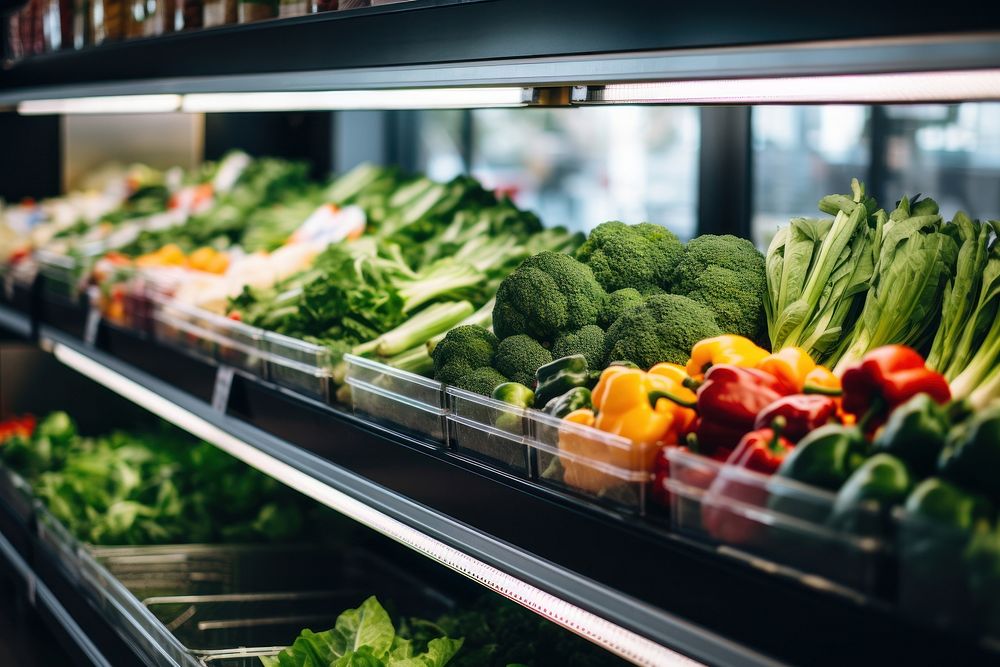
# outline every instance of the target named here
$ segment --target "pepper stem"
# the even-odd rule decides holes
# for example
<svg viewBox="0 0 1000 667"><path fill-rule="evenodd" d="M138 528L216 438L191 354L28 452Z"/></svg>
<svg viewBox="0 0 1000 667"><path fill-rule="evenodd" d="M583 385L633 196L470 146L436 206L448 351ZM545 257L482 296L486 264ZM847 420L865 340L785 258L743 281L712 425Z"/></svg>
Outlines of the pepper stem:
<svg viewBox="0 0 1000 667"><path fill-rule="evenodd" d="M872 401L869 408L858 421L857 427L862 433L866 433L870 423L882 414L887 406L885 399L880 396L876 396Z"/></svg>
<svg viewBox="0 0 1000 667"><path fill-rule="evenodd" d="M805 394L812 394L836 397L842 396L842 389L830 387L822 387L822 386L806 384L803 388L802 393Z"/></svg>
<svg viewBox="0 0 1000 667"><path fill-rule="evenodd" d="M684 387L692 391L697 391L702 385L704 383L689 376L685 377L682 383Z"/></svg>
<svg viewBox="0 0 1000 667"><path fill-rule="evenodd" d="M770 427L773 432L773 436L768 445L768 449L774 453L778 453L784 449L780 444L781 436L787 426L787 421L785 417L781 415L776 415L772 421Z"/></svg>
<svg viewBox="0 0 1000 667"><path fill-rule="evenodd" d="M658 390L649 392L648 399L651 407L655 409L658 401L659 400L664 398L682 407L693 409L697 406L697 401L688 401L668 392Z"/></svg>

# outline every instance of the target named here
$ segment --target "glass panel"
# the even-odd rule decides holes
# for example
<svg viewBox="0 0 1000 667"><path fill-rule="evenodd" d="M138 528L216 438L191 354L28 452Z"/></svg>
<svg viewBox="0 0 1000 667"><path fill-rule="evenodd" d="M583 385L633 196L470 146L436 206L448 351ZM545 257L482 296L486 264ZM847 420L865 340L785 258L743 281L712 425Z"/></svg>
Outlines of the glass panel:
<svg viewBox="0 0 1000 667"><path fill-rule="evenodd" d="M868 174L870 147L869 127L870 108L862 106L775 106L754 108L752 112L753 158L753 201L752 238L761 248L766 248L777 228L785 224L792 216L818 216L817 203L821 197L830 193L849 191L850 178L855 177L865 180Z"/></svg>
<svg viewBox="0 0 1000 667"><path fill-rule="evenodd" d="M685 239L696 232L699 129L698 111L694 108L621 107L576 109L496 109L472 111L472 173L488 187L508 193L519 205L537 212L548 225L560 225L585 232L604 221L618 219L629 222L649 221L663 224ZM421 167L437 179L453 176L463 167L461 122L440 112L424 112L420 127Z"/></svg>
<svg viewBox="0 0 1000 667"><path fill-rule="evenodd" d="M974 217L985 219L1000 219L1000 103L977 103L976 104L885 107L887 132L885 196L896 198L905 193L911 196L919 192L934 198L940 205L944 216L949 220L957 210L964 210Z"/></svg>

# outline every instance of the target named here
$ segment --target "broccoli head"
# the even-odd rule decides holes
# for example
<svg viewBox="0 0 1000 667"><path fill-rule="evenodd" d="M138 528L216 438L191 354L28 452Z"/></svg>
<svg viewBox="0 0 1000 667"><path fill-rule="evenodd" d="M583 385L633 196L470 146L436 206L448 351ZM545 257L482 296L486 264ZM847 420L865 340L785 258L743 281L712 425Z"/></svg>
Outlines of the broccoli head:
<svg viewBox="0 0 1000 667"><path fill-rule="evenodd" d="M708 267L716 266L746 275L748 281L759 282L762 291L766 286L765 261L763 254L748 240L731 235L703 235L693 239L686 244L683 255L674 268L670 279L671 293L686 294L700 288L699 279Z"/></svg>
<svg viewBox="0 0 1000 667"><path fill-rule="evenodd" d="M498 344L497 336L483 327L468 325L454 328L435 347L432 355L434 366L434 375L437 380L450 384L457 384L457 380L477 368L492 367Z"/></svg>
<svg viewBox="0 0 1000 667"><path fill-rule="evenodd" d="M601 313L599 319L599 323L605 330L609 327L626 311L634 306L639 305L643 302L644 298L635 288L623 288L610 293L606 299L604 308Z"/></svg>
<svg viewBox="0 0 1000 667"><path fill-rule="evenodd" d="M575 330L589 324L595 324L607 296L587 266L564 254L547 251L528 258L501 282L497 292L493 316L493 328L500 340L518 334L525 334L544 344L551 344L561 332Z"/></svg>
<svg viewBox="0 0 1000 667"><path fill-rule="evenodd" d="M739 272L713 265L706 268L704 272L694 281L695 289L687 293L688 297L708 307L714 311L717 324L724 333L738 334L755 341L766 340L766 323L764 311L764 299L767 298L766 286L752 274Z"/></svg>
<svg viewBox="0 0 1000 667"><path fill-rule="evenodd" d="M582 354L586 359L589 368L596 370L603 369L605 365L605 332L598 325L588 325L576 331L563 334L557 338L552 347L552 359L560 358L578 354Z"/></svg>
<svg viewBox="0 0 1000 667"><path fill-rule="evenodd" d="M609 329L606 336L606 358L633 362L642 368L647 369L660 362L687 364L693 345L698 341L722 334L710 308L684 296L668 294L650 296L644 303L625 312Z"/></svg>
<svg viewBox="0 0 1000 667"><path fill-rule="evenodd" d="M529 336L522 334L518 334L504 339L499 343L493 366L505 376L516 382L529 387L534 385L536 371L539 367L552 361L553 356L545 347Z"/></svg>
<svg viewBox="0 0 1000 667"><path fill-rule="evenodd" d="M454 385L462 389L487 396L491 395L496 387L510 381L510 380L494 368L486 367L481 367L473 370L457 380Z"/></svg>
<svg viewBox="0 0 1000 667"><path fill-rule="evenodd" d="M593 230L584 244L577 250L576 257L591 268L597 281L609 292L628 287L634 288L646 295L661 291L668 286L671 272L683 255L683 246L677 237L665 227L649 223L629 225L616 221L604 222Z"/></svg>

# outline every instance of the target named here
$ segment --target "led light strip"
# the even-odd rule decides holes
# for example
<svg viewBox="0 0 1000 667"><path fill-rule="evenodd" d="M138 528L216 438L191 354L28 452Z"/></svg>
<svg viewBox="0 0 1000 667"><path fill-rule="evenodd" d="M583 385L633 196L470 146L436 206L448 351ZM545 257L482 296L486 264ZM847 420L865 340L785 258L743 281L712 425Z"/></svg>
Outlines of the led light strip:
<svg viewBox="0 0 1000 667"><path fill-rule="evenodd" d="M267 111L352 110L443 109L514 107L527 105L533 98L533 89L518 87L469 87L465 88L426 88L370 90L308 91L141 95L26 100L19 103L16 110L23 115L72 114L157 113L180 111L194 113Z"/></svg>
<svg viewBox="0 0 1000 667"><path fill-rule="evenodd" d="M163 113L178 111L181 105L181 95L163 94L161 95L136 95L27 100L19 103L17 107L18 113L22 115L84 114L152 113Z"/></svg>
<svg viewBox="0 0 1000 667"><path fill-rule="evenodd" d="M165 420L218 447L247 464L331 508L516 602L538 614L637 665L691 667L701 664L548 593L421 532L335 489L231 435L204 419L81 353L60 343L54 343L52 352L59 361Z"/></svg>
<svg viewBox="0 0 1000 667"><path fill-rule="evenodd" d="M979 70L788 77L666 81L645 83L617 84L590 87L582 86L574 88L573 104L715 104L840 103L899 103L1000 100L1000 69Z"/></svg>

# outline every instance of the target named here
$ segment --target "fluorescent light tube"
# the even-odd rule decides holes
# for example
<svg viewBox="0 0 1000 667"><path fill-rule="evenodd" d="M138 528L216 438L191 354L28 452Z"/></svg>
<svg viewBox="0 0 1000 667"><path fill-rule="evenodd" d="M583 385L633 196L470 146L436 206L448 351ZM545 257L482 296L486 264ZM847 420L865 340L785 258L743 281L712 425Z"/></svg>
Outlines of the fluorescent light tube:
<svg viewBox="0 0 1000 667"><path fill-rule="evenodd" d="M158 94L156 95L137 95L28 100L20 102L17 108L19 114L26 115L67 114L107 114L130 113L160 113L178 111L181 103L181 96L173 94Z"/></svg>
<svg viewBox="0 0 1000 667"><path fill-rule="evenodd" d="M672 81L581 87L575 88L573 96L573 104L718 104L837 103L901 103L1000 100L1000 69L980 70L763 78Z"/></svg>
<svg viewBox="0 0 1000 667"><path fill-rule="evenodd" d="M518 87L462 88L319 91L189 94L184 96L181 110L194 113L256 111L432 109L523 106L530 100L530 90Z"/></svg>

